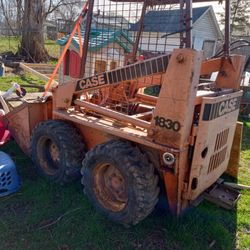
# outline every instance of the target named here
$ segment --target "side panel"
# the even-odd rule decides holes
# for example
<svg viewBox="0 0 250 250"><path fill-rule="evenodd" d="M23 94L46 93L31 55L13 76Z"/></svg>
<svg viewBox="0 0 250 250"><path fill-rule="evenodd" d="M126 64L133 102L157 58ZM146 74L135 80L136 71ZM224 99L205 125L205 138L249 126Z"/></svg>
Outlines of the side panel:
<svg viewBox="0 0 250 250"><path fill-rule="evenodd" d="M77 126L81 133L88 150L90 150L94 147L99 144L104 143L112 139L113 138L117 138L109 134L96 129L85 126L80 125L78 124L74 124Z"/></svg>
<svg viewBox="0 0 250 250"><path fill-rule="evenodd" d="M29 156L30 140L32 131L35 126L39 123L52 117L52 103L53 102L49 101L45 103L25 103L18 107L14 109L6 115L5 114L4 120L7 127L10 130L11 134L14 138L23 151Z"/></svg>
<svg viewBox="0 0 250 250"><path fill-rule="evenodd" d="M30 133L29 114L28 105L25 104L21 109L17 108L18 110L17 112L15 109L9 113L5 116L5 122L12 136L23 151L27 154L28 154L30 142Z"/></svg>
<svg viewBox="0 0 250 250"><path fill-rule="evenodd" d="M197 198L202 192L216 181L227 168L230 157L230 153L234 136L236 124L239 112L240 100L242 93L241 91L231 94L210 98L203 98L202 103L195 148L193 158L189 180L188 199L193 200Z"/></svg>

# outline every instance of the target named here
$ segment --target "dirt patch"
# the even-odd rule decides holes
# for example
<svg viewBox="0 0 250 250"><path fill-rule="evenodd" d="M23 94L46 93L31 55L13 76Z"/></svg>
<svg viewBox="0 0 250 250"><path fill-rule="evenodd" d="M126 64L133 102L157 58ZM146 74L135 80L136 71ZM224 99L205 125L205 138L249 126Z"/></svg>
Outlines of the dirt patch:
<svg viewBox="0 0 250 250"><path fill-rule="evenodd" d="M168 247L165 234L163 230L158 230L150 233L145 239L136 249L137 250L170 250L168 249L175 250L180 250L181 248L176 244L171 243Z"/></svg>
<svg viewBox="0 0 250 250"><path fill-rule="evenodd" d="M32 207L34 203L33 199L28 201L18 201L12 202L6 206L4 208L0 209L0 212L1 216L8 216L13 215L17 217L24 217L30 211L30 207Z"/></svg>

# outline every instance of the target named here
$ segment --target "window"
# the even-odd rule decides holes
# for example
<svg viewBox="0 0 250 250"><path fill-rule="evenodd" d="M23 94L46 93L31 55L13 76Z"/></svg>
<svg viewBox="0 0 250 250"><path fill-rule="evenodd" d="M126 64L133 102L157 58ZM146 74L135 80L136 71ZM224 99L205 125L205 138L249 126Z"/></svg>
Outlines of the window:
<svg viewBox="0 0 250 250"><path fill-rule="evenodd" d="M107 62L103 60L96 60L95 63L95 74L103 72L105 72L107 67Z"/></svg>
<svg viewBox="0 0 250 250"><path fill-rule="evenodd" d="M209 58L213 56L214 55L215 45L215 41L211 40L206 40L203 42L203 46L202 49L204 52L204 54L205 58Z"/></svg>
<svg viewBox="0 0 250 250"><path fill-rule="evenodd" d="M111 61L110 64L110 70L112 70L116 68L117 66L117 62L115 61Z"/></svg>

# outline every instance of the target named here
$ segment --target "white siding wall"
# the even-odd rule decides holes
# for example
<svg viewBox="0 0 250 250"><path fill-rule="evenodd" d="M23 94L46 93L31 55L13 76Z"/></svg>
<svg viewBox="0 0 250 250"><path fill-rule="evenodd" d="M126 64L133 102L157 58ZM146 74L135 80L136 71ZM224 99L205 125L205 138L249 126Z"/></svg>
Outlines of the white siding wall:
<svg viewBox="0 0 250 250"><path fill-rule="evenodd" d="M193 30L194 48L198 50L202 50L203 42L206 40L212 40L216 42L217 42L219 38L218 35L216 27L213 20L212 14L209 10L205 15L194 24Z"/></svg>
<svg viewBox="0 0 250 250"><path fill-rule="evenodd" d="M166 38L167 37L162 38L165 34L166 33L148 32L143 32L142 36L141 36L139 48L142 50L146 51L159 52L167 52L171 51L175 48L178 48L179 46L179 36L178 34L169 36ZM135 40L137 32L131 32L131 35L134 39Z"/></svg>
<svg viewBox="0 0 250 250"><path fill-rule="evenodd" d="M151 51L167 52L171 51L175 48L179 48L180 43L179 34L175 34L167 37L168 38L160 38L166 33L148 32L143 32L140 42L141 43L140 47L142 50ZM198 50L202 50L204 40L211 40L217 42L219 38L218 35L216 26L214 22L212 13L209 11L195 22L193 29L193 42L194 48ZM131 32L131 36L135 39L137 32Z"/></svg>

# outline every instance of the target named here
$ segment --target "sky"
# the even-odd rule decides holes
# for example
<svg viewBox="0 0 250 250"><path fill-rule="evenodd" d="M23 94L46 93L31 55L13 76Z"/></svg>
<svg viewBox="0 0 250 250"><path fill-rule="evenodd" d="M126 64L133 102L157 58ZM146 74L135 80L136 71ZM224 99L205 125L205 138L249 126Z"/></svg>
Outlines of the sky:
<svg viewBox="0 0 250 250"><path fill-rule="evenodd" d="M195 7L204 6L212 5L215 13L221 12L225 11L223 10L224 4L223 2L223 4L219 4L216 2L212 2L211 4L211 1L207 1L209 2L199 3L193 3L194 8Z"/></svg>
<svg viewBox="0 0 250 250"><path fill-rule="evenodd" d="M213 7L215 14L221 28L223 28L220 23L220 17L219 13L222 12L224 12L225 1L224 0L223 4L219 4L218 2L214 2L208 1L209 2L199 3L193 3L193 7L209 6L210 4Z"/></svg>

